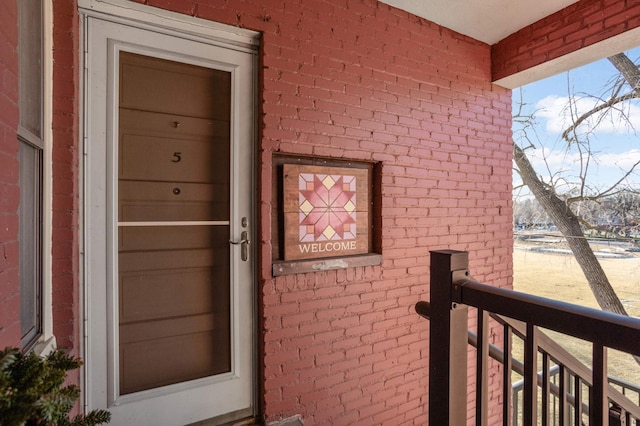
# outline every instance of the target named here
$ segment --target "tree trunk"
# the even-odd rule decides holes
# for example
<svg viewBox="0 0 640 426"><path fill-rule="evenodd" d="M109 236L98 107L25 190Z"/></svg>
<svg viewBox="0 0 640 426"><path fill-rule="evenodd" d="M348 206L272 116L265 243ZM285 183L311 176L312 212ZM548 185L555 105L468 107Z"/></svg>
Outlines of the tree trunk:
<svg viewBox="0 0 640 426"><path fill-rule="evenodd" d="M524 184L530 189L540 204L551 218L556 226L567 240L568 244L584 274L599 306L604 310L620 314L627 315L626 311L616 294L599 262L584 235L578 219L564 201L558 198L556 194L545 186L536 173L522 149L514 143L514 160L518 168Z"/></svg>
<svg viewBox="0 0 640 426"><path fill-rule="evenodd" d="M640 89L640 73L637 66L623 53L620 53L607 58L618 70L622 75L628 84L636 91Z"/></svg>

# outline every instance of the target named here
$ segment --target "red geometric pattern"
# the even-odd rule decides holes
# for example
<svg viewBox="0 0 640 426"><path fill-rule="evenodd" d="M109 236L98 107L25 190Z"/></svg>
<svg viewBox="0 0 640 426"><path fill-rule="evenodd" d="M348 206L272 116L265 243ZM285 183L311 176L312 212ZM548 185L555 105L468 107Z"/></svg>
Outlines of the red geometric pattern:
<svg viewBox="0 0 640 426"><path fill-rule="evenodd" d="M330 241L351 240L356 238L356 176L299 173L299 206L300 242Z"/></svg>

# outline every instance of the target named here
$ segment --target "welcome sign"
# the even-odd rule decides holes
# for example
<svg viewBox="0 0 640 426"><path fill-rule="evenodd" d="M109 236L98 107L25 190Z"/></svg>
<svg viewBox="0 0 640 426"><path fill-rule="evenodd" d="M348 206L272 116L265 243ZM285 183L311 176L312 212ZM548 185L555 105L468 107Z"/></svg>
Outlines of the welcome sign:
<svg viewBox="0 0 640 426"><path fill-rule="evenodd" d="M286 164L283 166L284 202L284 226L285 240L284 260L310 259L367 253L369 249L369 177L367 169Z"/></svg>

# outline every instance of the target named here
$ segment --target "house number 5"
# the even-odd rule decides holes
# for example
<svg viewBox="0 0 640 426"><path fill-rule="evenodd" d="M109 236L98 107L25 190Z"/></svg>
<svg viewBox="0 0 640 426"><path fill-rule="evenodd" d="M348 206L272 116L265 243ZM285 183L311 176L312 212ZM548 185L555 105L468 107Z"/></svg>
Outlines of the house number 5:
<svg viewBox="0 0 640 426"><path fill-rule="evenodd" d="M182 158L181 156L181 152L174 152L171 161L175 163L180 162Z"/></svg>

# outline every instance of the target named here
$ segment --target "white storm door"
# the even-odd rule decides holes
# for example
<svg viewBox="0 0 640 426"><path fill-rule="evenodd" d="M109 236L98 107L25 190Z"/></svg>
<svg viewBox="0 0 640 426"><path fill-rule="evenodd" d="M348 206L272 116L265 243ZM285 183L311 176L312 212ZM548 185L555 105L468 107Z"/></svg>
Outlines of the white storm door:
<svg viewBox="0 0 640 426"><path fill-rule="evenodd" d="M87 45L85 90L86 94L85 191L87 376L87 408L105 408L112 412L114 425L181 425L216 417L231 419L252 414L254 395L254 360L253 257L249 242L252 231L254 90L255 54L248 50L230 48L89 17L85 21Z"/></svg>

